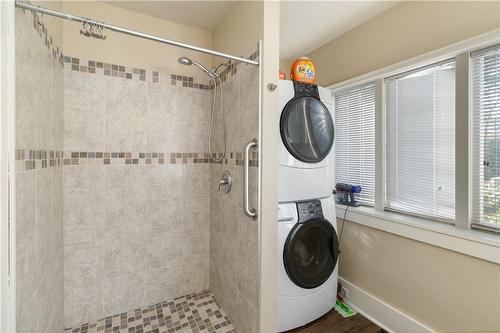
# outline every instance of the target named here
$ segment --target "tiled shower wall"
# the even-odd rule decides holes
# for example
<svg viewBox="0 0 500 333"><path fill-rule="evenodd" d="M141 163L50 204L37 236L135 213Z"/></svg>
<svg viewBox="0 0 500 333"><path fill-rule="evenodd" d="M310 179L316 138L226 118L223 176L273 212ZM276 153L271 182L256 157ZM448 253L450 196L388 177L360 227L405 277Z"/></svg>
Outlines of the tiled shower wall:
<svg viewBox="0 0 500 333"><path fill-rule="evenodd" d="M198 84L188 78L122 66L66 57L64 83L64 120L65 150L70 158L65 160L64 175L64 268L65 326L71 326L208 288L210 183L210 166L206 150L211 92L206 82Z"/></svg>
<svg viewBox="0 0 500 333"><path fill-rule="evenodd" d="M59 332L68 327L208 288L209 284L240 332L255 332L257 323L257 224L242 213L242 146L258 134L258 69L240 63L224 83L224 102L228 140L227 159L224 164L211 164L206 152L211 104L211 88L207 82L195 82L188 77L61 55L42 25L35 22L31 13L18 10L16 26L16 81L17 105L16 116L17 314L18 332ZM216 192L217 182L225 168L234 174L234 188L230 194ZM220 111L215 126L215 151L222 151ZM253 207L256 203L257 168L251 168Z"/></svg>
<svg viewBox="0 0 500 333"><path fill-rule="evenodd" d="M61 332L63 328L63 241L63 171L55 152L63 149L63 71L61 54L48 34L43 24L37 24L32 13L16 10L16 139L16 198L15 202L16 224L16 318L18 333L44 333ZM61 24L53 26L61 29Z"/></svg>
<svg viewBox="0 0 500 333"><path fill-rule="evenodd" d="M241 333L257 333L258 315L258 230L256 221L244 215L242 206L243 186L243 166L238 166L213 163L211 177L210 269L210 288L230 317L236 330ZM242 64L238 64L236 73L227 79L224 83L224 103L228 150L232 152L237 151L241 154L246 143L252 139L258 137L258 67ZM217 191L217 184L224 170L230 171L234 181L232 190L228 194ZM257 207L257 167L250 167L250 189L251 207ZM222 151L222 133L220 125L216 131L216 151Z"/></svg>

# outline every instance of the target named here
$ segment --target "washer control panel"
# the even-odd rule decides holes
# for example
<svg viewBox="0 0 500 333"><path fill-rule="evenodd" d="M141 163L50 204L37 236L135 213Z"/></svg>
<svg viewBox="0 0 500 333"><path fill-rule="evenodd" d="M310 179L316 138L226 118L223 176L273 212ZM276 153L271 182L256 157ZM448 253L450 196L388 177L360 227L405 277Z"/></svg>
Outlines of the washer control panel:
<svg viewBox="0 0 500 333"><path fill-rule="evenodd" d="M311 95L319 99L319 93L318 86L314 84L311 84L297 81L293 81L294 89L295 93L295 97Z"/></svg>
<svg viewBox="0 0 500 333"><path fill-rule="evenodd" d="M324 218L322 210L321 201L319 200L312 200L310 201L298 202L297 204L297 208L299 220L299 222L304 222L310 219L315 218L320 218L320 219Z"/></svg>

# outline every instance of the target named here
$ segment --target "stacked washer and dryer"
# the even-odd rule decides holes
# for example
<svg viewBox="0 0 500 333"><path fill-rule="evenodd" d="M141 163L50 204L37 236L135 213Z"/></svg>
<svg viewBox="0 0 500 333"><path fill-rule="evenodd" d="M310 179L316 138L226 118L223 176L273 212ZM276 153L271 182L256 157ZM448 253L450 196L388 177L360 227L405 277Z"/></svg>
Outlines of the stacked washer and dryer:
<svg viewBox="0 0 500 333"><path fill-rule="evenodd" d="M278 333L302 326L320 317L332 309L335 305L338 275L338 242L334 200L332 194L334 187L334 131L332 94L328 89L295 81L280 80L279 86L280 106L279 104L281 140L279 158L278 253Z"/></svg>

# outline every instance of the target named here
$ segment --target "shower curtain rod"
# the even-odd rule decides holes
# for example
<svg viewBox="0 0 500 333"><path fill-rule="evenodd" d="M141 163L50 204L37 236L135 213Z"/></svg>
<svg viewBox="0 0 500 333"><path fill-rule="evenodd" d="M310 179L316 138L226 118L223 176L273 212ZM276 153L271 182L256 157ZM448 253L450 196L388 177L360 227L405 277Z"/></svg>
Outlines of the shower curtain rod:
<svg viewBox="0 0 500 333"><path fill-rule="evenodd" d="M15 5L20 8L72 21L82 23L92 24L113 31L141 38L191 50L241 62L258 66L259 62L254 60L243 58L220 52L187 44L176 41L163 38L132 30L112 25L86 18L56 11L46 8L32 5L16 0Z"/></svg>

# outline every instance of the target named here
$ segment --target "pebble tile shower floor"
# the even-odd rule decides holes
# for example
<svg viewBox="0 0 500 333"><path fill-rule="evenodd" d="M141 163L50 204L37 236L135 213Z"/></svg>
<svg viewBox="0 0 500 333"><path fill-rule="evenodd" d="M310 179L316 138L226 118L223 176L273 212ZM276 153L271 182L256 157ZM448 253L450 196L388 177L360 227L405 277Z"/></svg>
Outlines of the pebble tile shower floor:
<svg viewBox="0 0 500 333"><path fill-rule="evenodd" d="M208 290L203 291L176 298L170 301L166 301L148 307L110 316L91 323L85 323L78 327L67 328L64 333L168 333L173 332L192 333L236 333L229 319L212 294Z"/></svg>

